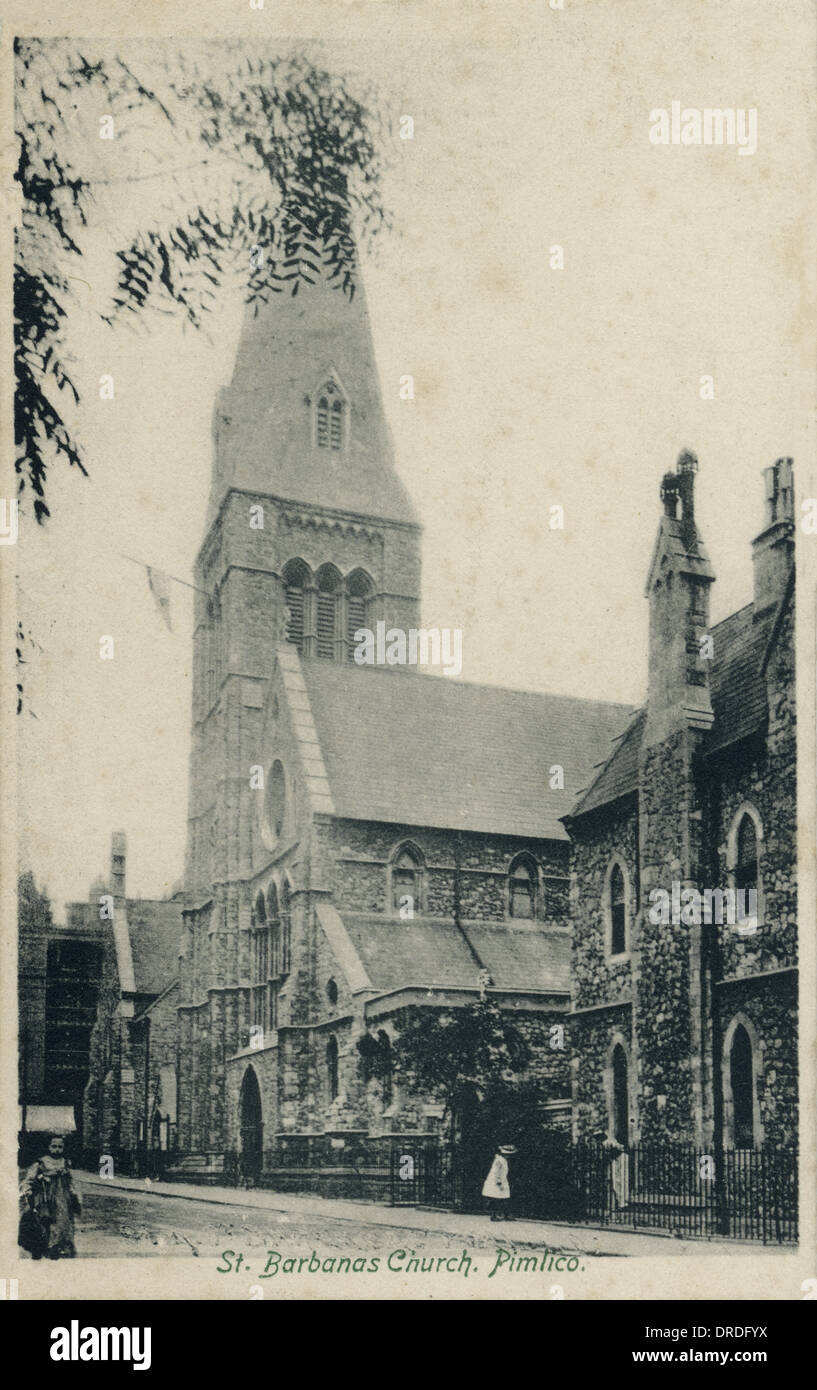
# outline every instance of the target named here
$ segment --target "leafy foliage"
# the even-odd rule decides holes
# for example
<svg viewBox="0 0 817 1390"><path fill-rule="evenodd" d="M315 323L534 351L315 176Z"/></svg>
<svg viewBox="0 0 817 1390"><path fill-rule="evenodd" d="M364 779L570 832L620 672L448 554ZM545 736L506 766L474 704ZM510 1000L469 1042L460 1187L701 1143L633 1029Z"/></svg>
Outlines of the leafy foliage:
<svg viewBox="0 0 817 1390"><path fill-rule="evenodd" d="M355 237L369 239L388 221L380 196L382 121L372 94L356 95L347 81L301 56L248 56L240 43L213 51L214 77L180 55L151 62L163 80L151 85L117 52L90 53L73 40L16 39L19 158L16 175L22 194L14 282L16 392L16 461L20 493L30 486L38 523L50 515L46 495L48 468L59 455L86 474L83 449L65 418L61 400L79 401L79 390L65 362L65 328L73 301L72 276L83 256L84 233L106 217L102 190L117 180L100 177L98 139L77 140L75 127L90 97L112 117L120 133L142 120L153 137L141 140L148 149L160 129L169 149L182 148L191 160L180 169L160 166L153 174L123 174L123 185L145 178L171 178L173 196L163 221L145 226L114 252L120 268L114 301L101 317L110 324L153 307L183 314L184 320L199 328L221 288L235 275L249 304L267 302L273 293L293 293L323 273L349 296L354 292L356 268ZM265 254L250 257L254 245Z"/></svg>
<svg viewBox="0 0 817 1390"><path fill-rule="evenodd" d="M503 1099L520 1084L520 1076L530 1063L530 1050L525 1039L489 997L450 1012L423 1010L409 1022L394 1044L395 1070L411 1091L436 1097L451 1111L463 1094L473 1090L490 1106Z"/></svg>
<svg viewBox="0 0 817 1390"><path fill-rule="evenodd" d="M18 919L20 931L40 931L50 929L53 925L53 916L50 901L46 892L37 888L33 873L28 869L18 875Z"/></svg>

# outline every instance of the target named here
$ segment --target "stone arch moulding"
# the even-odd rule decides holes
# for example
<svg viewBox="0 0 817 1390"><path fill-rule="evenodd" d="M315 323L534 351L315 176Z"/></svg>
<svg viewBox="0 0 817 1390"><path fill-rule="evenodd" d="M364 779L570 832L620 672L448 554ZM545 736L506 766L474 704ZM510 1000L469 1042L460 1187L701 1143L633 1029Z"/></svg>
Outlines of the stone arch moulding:
<svg viewBox="0 0 817 1390"><path fill-rule="evenodd" d="M735 1149L734 1102L731 1078L731 1062L734 1039L739 1028L743 1028L748 1037L751 1050L752 1072L752 1127L754 1147L761 1148L764 1138L764 1131L760 1116L758 1089L763 1076L763 1044L754 1024L743 1012L734 1014L724 1032L721 1059L722 1090L724 1106L724 1139L727 1148Z"/></svg>
<svg viewBox="0 0 817 1390"><path fill-rule="evenodd" d="M764 835L762 817L753 802L745 801L738 806L731 819L727 840L727 886L733 890L737 890L738 848L738 841L740 826L747 815L754 825L757 857L756 866L757 927L765 922L763 883Z"/></svg>
<svg viewBox="0 0 817 1390"><path fill-rule="evenodd" d="M744 801L737 807L731 819L727 840L727 868L730 874L734 872L737 862L737 845L739 828L744 816L748 815L754 823L758 847L758 855L759 859L764 840L763 825L761 817L755 805L748 801Z"/></svg>
<svg viewBox="0 0 817 1390"><path fill-rule="evenodd" d="M630 874L624 857L617 851L611 855L606 867L604 876L601 903L604 937L605 958L609 961L624 960L629 957L631 949L631 911L632 895ZM613 927L613 920L611 908L611 885L613 874L617 867L622 874L624 888L624 930L625 948L623 952L613 953L612 947Z"/></svg>

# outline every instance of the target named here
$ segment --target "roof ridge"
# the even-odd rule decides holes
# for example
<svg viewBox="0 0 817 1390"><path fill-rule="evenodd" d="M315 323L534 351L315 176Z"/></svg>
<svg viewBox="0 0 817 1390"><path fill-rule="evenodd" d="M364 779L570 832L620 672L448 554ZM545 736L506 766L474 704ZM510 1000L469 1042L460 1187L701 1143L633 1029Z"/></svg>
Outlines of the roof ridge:
<svg viewBox="0 0 817 1390"><path fill-rule="evenodd" d="M393 666L365 663L331 663L317 657L305 657L301 654L304 670L320 669L327 671L348 673L355 670L378 675L440 680L447 685L470 689L529 696L539 699L563 700L575 704L613 709L629 710L633 715L640 708L625 701L613 701L527 688L491 684L482 682L445 678L423 669L413 669L407 666Z"/></svg>

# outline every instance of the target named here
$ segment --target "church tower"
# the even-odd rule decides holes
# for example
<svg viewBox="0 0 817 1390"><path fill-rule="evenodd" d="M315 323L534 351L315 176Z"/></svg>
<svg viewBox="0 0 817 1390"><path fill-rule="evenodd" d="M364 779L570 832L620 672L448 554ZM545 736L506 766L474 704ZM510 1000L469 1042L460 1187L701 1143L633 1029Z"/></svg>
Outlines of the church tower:
<svg viewBox="0 0 817 1390"><path fill-rule="evenodd" d="M218 394L213 419L213 464L206 532L196 561L191 768L185 881L187 909L181 960L179 1139L181 1149L203 1157L225 1148L225 1059L238 1048L247 1025L246 942L251 917L252 831L257 795L251 778L259 762L265 708L279 644L290 641L307 661L350 662L355 629L379 621L406 628L419 625L420 527L406 492L395 471L392 445L382 405L364 294L359 278L352 298L325 279L247 310L230 384Z"/></svg>

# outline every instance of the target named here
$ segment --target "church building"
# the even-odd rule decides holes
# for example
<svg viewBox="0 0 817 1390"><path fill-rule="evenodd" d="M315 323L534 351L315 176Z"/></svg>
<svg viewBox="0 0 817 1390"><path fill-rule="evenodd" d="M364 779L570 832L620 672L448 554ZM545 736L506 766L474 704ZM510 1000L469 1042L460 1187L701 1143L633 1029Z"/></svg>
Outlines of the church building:
<svg viewBox="0 0 817 1390"><path fill-rule="evenodd" d="M215 402L212 482L206 530L197 561L188 843L179 984L177 1131L181 1171L214 1182L236 1161L242 1173L278 1185L308 1185L345 1152L368 1156L441 1130L442 1105L404 1092L389 1073L388 1051L407 1018L491 997L524 1035L532 1051L528 1078L540 1085L542 1122L563 1133L629 1143L652 1136L709 1141L719 1126L732 1143L786 1142L795 1131L795 876L792 472L786 459L768 471L766 526L756 542L754 602L710 630L707 616L712 569L694 519L694 456L685 453L662 484L664 508L649 577L649 690L645 708L475 685L397 665L357 665L354 634L361 628L420 629L421 528L393 461L361 286L352 298L321 282L247 315L231 382ZM762 910L754 933L650 921L651 891L756 886ZM379 1050L377 1075L366 1073L364 1038ZM564 1046L550 1046L554 1022L563 1025Z"/></svg>

